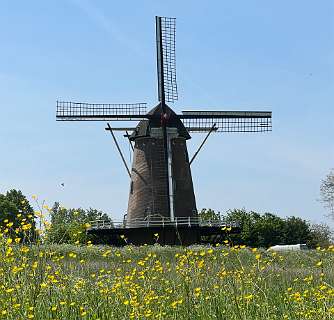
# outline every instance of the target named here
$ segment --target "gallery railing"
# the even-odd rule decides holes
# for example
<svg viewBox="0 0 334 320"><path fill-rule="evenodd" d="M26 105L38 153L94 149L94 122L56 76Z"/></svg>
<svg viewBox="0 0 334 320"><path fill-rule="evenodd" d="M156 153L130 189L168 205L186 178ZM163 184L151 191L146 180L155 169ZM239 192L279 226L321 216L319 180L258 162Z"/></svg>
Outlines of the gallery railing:
<svg viewBox="0 0 334 320"><path fill-rule="evenodd" d="M93 230L100 229L126 228L156 227L179 226L186 226L190 227L194 226L209 227L236 228L240 225L236 222L228 222L223 220L213 219L204 219L197 217L175 217L174 221L172 221L166 217L155 218L150 219L133 219L129 221L123 221L121 222L117 221L103 220L99 220L91 221L89 229Z"/></svg>

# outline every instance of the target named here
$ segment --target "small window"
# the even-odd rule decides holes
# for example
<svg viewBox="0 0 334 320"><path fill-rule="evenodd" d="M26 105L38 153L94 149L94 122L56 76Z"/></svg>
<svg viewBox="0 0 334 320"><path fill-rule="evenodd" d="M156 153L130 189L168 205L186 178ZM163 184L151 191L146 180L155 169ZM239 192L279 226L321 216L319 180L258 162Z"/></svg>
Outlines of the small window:
<svg viewBox="0 0 334 320"><path fill-rule="evenodd" d="M133 194L133 181L131 181L130 186L130 193Z"/></svg>

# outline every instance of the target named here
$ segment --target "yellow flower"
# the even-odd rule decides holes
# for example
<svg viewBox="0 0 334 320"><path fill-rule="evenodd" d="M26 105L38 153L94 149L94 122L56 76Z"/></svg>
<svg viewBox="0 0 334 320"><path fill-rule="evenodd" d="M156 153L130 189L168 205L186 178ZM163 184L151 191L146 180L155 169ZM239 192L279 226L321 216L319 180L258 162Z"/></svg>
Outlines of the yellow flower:
<svg viewBox="0 0 334 320"><path fill-rule="evenodd" d="M320 261L316 263L317 268L318 267L322 266L323 262L322 264L322 261Z"/></svg>
<svg viewBox="0 0 334 320"><path fill-rule="evenodd" d="M195 288L194 293L195 291L195 296L198 297L199 297L201 293L201 289L202 288L199 287Z"/></svg>
<svg viewBox="0 0 334 320"><path fill-rule="evenodd" d="M28 224L24 224L22 227L22 230L26 231L27 230L31 229L32 225L29 223Z"/></svg>

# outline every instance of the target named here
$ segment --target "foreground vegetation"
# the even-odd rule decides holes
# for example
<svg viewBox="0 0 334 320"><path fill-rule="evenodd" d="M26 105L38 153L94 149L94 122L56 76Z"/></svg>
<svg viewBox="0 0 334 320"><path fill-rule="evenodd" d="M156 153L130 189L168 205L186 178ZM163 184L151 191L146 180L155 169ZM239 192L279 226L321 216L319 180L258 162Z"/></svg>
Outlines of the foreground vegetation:
<svg viewBox="0 0 334 320"><path fill-rule="evenodd" d="M51 320L98 319L102 320L113 319L239 319L334 319L334 247L330 245L304 252L277 253L250 247L255 246L268 246L273 240L285 243L308 240L312 243L329 243L329 235L326 228L315 232L301 219L292 217L284 220L270 214L259 215L253 212L231 211L231 220L236 214L242 226L241 235L229 235L224 242L214 247L195 246L186 248L151 246L117 248L93 245L85 230L93 218L103 217L103 213L93 209L65 209L56 204L51 208L35 201L39 210L35 212L21 192L12 190L0 196L0 319L17 320L26 319ZM221 219L213 212L206 210L203 214L214 214L214 218ZM243 240L248 246L240 245ZM155 234L157 241L160 234Z"/></svg>
<svg viewBox="0 0 334 320"><path fill-rule="evenodd" d="M116 248L104 246L83 245L30 245L20 244L20 239L7 238L4 234L1 238L0 265L0 318L13 320L24 319L102 319L264 319L332 319L334 315L334 247L302 252L293 252L281 254L238 246L229 246L229 242L213 247L194 247L190 248L149 246Z"/></svg>

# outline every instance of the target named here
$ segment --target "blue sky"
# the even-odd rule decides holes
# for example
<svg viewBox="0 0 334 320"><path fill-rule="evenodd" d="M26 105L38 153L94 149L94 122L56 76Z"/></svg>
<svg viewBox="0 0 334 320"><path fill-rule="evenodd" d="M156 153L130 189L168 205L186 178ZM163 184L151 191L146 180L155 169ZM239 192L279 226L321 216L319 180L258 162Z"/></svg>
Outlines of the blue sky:
<svg viewBox="0 0 334 320"><path fill-rule="evenodd" d="M146 102L153 107L157 101L154 15L177 17L177 75L180 99L172 107L177 111L191 109L232 110L273 110L273 132L262 134L222 134L212 135L192 166L198 208L208 207L222 211L235 208L275 213L283 217L294 215L316 222L327 221L324 216L326 212L318 200L320 182L334 165L333 135L334 131L334 2L330 0L316 1L299 0L263 1L114 1L72 0L48 1L15 1L3 0L0 4L0 97L1 109L0 142L1 146L0 167L0 193L12 188L21 189L29 198L33 193L50 205L59 200L66 207L92 207L106 211L115 219L120 219L126 210L129 186L129 180L110 137L104 130L104 122L55 122L55 103L57 99L80 101L117 103ZM195 134L188 145L190 156L194 153L203 136ZM130 160L129 145L119 136L126 158Z"/></svg>

